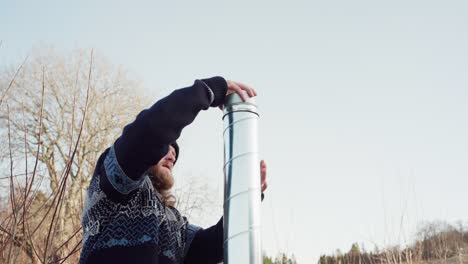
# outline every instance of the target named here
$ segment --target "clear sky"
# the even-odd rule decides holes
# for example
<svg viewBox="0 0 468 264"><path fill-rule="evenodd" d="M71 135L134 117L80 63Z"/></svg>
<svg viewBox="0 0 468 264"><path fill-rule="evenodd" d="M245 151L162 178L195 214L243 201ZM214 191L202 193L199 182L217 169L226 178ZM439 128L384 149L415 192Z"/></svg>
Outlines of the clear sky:
<svg viewBox="0 0 468 264"><path fill-rule="evenodd" d="M270 186L263 204L263 247L270 255L282 250L295 254L300 263L315 263L320 254L333 253L337 247L347 251L353 242L362 242L369 248L407 241L413 236L417 222L439 219L450 221L468 221L468 1L399 1L344 1L205 1L72 1L10 1L0 0L0 59L2 63L18 63L37 45L48 44L66 53L77 48L92 48L115 64L122 65L143 82L149 93L167 94L173 89L189 85L197 78L219 75L249 84L257 89L261 115L260 124L260 155L268 162ZM181 158L175 168L180 182L187 175L201 176L218 192L218 198L222 199L222 123L220 110L213 109L201 114L194 124L185 130L180 140ZM219 207L219 213L203 225L214 224L222 211Z"/></svg>

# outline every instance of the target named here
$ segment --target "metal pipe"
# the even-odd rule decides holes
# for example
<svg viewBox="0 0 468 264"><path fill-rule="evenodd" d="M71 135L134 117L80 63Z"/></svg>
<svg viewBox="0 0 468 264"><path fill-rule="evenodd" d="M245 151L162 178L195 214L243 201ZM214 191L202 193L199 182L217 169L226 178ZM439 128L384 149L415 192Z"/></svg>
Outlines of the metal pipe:
<svg viewBox="0 0 468 264"><path fill-rule="evenodd" d="M223 116L224 128L223 136L224 140L224 252L224 263L231 264L262 264L261 239L261 222L260 213L261 194L260 171L258 152L258 119L257 106L253 97L244 102L236 92L226 97Z"/></svg>

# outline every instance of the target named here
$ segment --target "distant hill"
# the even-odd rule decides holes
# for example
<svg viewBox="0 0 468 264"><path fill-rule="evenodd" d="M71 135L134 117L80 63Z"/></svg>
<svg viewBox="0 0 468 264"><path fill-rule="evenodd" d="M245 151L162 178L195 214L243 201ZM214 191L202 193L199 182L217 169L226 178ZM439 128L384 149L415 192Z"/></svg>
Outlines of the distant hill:
<svg viewBox="0 0 468 264"><path fill-rule="evenodd" d="M437 221L424 224L419 228L414 241L411 245L402 249L398 246L393 247L380 250L369 251L369 252L360 249L358 243L354 243L349 251L343 254L339 252L332 255L322 255L317 263L322 264L369 264L392 263L404 264L408 263L417 264L421 263L434 264L452 264L468 263L468 231L461 222L456 226L443 222Z"/></svg>

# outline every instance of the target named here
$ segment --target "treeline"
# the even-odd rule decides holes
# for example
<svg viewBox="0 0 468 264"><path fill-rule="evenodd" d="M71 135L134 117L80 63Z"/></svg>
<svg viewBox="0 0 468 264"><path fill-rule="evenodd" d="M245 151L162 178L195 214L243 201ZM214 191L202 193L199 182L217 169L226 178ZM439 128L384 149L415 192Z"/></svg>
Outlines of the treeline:
<svg viewBox="0 0 468 264"><path fill-rule="evenodd" d="M442 222L435 222L427 223L420 228L416 235L415 242L403 249L397 246L380 250L376 249L368 252L364 249L361 249L357 243L353 244L347 253L342 253L338 250L334 255L322 255L317 263L322 264L351 264L355 263L364 264L393 263L426 263L432 261L441 260L445 262L451 258L457 258L457 263L466 263L468 256L468 232L461 222L457 226Z"/></svg>
<svg viewBox="0 0 468 264"><path fill-rule="evenodd" d="M267 256L264 253L263 260L263 264L298 264L293 253L291 256L289 256L284 253L279 253L275 258Z"/></svg>

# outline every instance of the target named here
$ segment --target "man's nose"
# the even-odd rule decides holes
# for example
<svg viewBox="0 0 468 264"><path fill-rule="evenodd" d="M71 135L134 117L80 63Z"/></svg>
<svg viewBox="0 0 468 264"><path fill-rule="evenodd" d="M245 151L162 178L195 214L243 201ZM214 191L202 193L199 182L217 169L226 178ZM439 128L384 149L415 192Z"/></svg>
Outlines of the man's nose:
<svg viewBox="0 0 468 264"><path fill-rule="evenodd" d="M174 163L175 161L175 156L173 154L169 153L166 157L166 160L168 160Z"/></svg>

